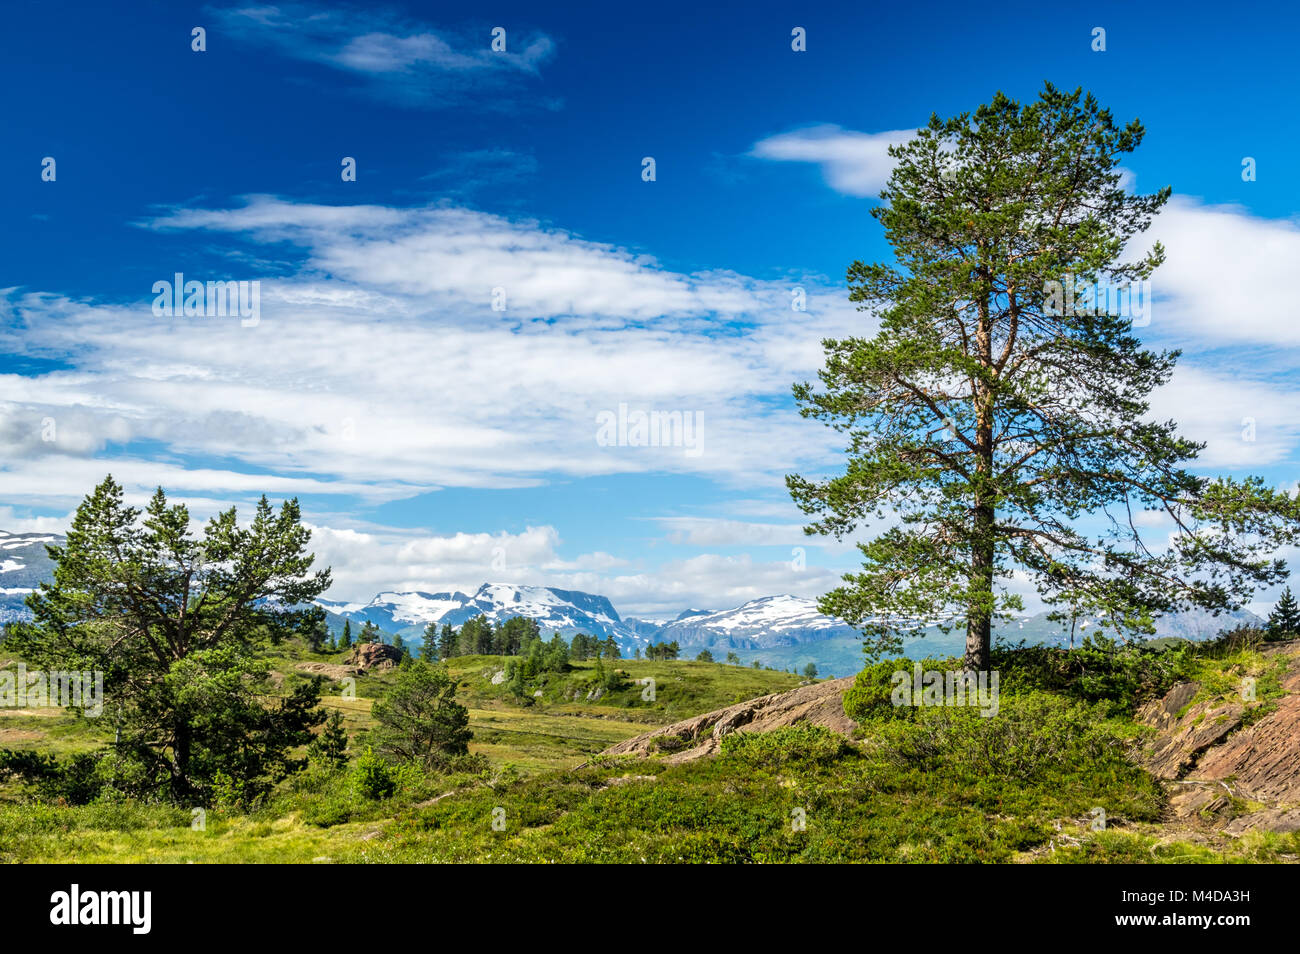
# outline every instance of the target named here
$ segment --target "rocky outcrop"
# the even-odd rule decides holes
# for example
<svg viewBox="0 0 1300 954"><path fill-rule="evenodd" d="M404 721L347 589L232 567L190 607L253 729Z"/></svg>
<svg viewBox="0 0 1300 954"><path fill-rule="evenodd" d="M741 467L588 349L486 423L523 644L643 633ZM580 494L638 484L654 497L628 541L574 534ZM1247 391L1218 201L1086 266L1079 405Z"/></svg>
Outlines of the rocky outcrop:
<svg viewBox="0 0 1300 954"><path fill-rule="evenodd" d="M1285 694L1262 711L1259 704L1220 698L1193 702L1201 688L1197 683L1183 683L1171 689L1162 699L1145 706L1137 712L1138 721L1156 730L1156 736L1142 749L1143 762L1152 773L1179 786L1170 797L1170 811L1175 818L1197 818L1234 837L1253 830L1288 832L1300 830L1300 641L1268 646L1264 651L1265 657L1288 657L1289 670L1280 681ZM1244 719L1249 711L1256 719Z"/></svg>
<svg viewBox="0 0 1300 954"><path fill-rule="evenodd" d="M719 750L722 738L732 732L762 732L802 722L823 726L847 737L857 726L843 711L842 695L853 683L855 677L845 677L753 699L669 725L616 744L603 751L604 755L639 755L664 754L664 761L670 763L689 761L714 754Z"/></svg>
<svg viewBox="0 0 1300 954"><path fill-rule="evenodd" d="M338 680L363 674L359 667L317 662L299 662L294 666L297 670L314 675L319 675L332 680Z"/></svg>
<svg viewBox="0 0 1300 954"><path fill-rule="evenodd" d="M396 667L402 659L402 652L395 647L375 641L354 646L348 658L348 663L363 670L378 669L391 669Z"/></svg>
<svg viewBox="0 0 1300 954"><path fill-rule="evenodd" d="M1300 831L1300 809L1288 811L1274 808L1256 812L1236 818L1223 829L1225 834L1239 836L1253 830L1260 830L1281 833L1288 833Z"/></svg>
<svg viewBox="0 0 1300 954"><path fill-rule="evenodd" d="M1233 788L1248 798L1263 802L1300 803L1300 672L1293 672L1284 679L1282 687L1289 692L1279 702L1275 710L1205 754L1189 778L1213 781L1232 779Z"/></svg>
<svg viewBox="0 0 1300 954"><path fill-rule="evenodd" d="M1183 683L1171 689L1164 698L1141 708L1137 714L1137 721L1158 730L1159 734L1145 754L1146 765L1153 774L1164 779L1179 779L1184 777L1206 750L1221 742L1240 726L1244 707L1236 703L1211 700L1190 704L1200 688L1197 683Z"/></svg>

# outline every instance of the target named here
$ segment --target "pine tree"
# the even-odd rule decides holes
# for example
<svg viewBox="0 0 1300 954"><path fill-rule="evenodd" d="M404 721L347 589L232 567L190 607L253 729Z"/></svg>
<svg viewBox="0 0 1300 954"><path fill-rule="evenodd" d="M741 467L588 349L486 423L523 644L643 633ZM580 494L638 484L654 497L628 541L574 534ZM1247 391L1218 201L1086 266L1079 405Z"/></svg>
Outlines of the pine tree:
<svg viewBox="0 0 1300 954"><path fill-rule="evenodd" d="M373 705L372 713L377 723L375 749L395 761L416 761L428 769L442 768L448 758L467 754L472 734L468 726L468 710L455 700L456 686L444 666L413 660L399 668L395 685L384 698Z"/></svg>
<svg viewBox="0 0 1300 954"><path fill-rule="evenodd" d="M423 661L432 663L439 661L438 634L438 628L436 622L431 621L426 625L423 636L423 640L420 651L419 656Z"/></svg>
<svg viewBox="0 0 1300 954"><path fill-rule="evenodd" d="M353 643L351 631L350 620L345 620L339 646L342 649L350 649Z"/></svg>
<svg viewBox="0 0 1300 954"><path fill-rule="evenodd" d="M1175 422L1151 419L1148 397L1171 377L1178 352L1146 350L1112 290L1124 290L1130 304L1165 255L1159 243L1133 261L1120 260L1170 197L1168 187L1148 196L1126 191L1120 164L1144 139L1140 122L1119 126L1091 95L1060 92L1048 84L1036 102L1023 106L1000 93L973 113L945 120L935 116L909 143L889 148L895 167L873 215L883 226L896 263L849 266L850 297L879 320L875 335L827 341L821 394L808 383L794 387L802 413L846 433L848 467L824 483L791 475L786 482L801 510L817 518L807 530L840 538L888 510L900 522L861 546L865 566L819 602L821 610L860 627L870 653L900 650L904 636L924 636L926 620L958 618L966 632L966 667L987 670L993 621L1024 607L1006 583L1013 575L1030 580L1047 603L1064 603L1094 615L1100 625L1124 632L1151 632L1153 615L1196 606L1212 610L1242 606L1257 588L1283 581L1287 572L1274 553L1300 537L1300 503L1255 477L1210 479L1188 471L1203 446L1177 435ZM1168 547L1145 546L1137 518L1145 509L1172 516L1175 534ZM1093 308L1087 291L1101 286L1107 305Z"/></svg>
<svg viewBox="0 0 1300 954"><path fill-rule="evenodd" d="M234 507L215 516L196 537L185 505L171 505L160 487L143 512L125 505L123 488L109 476L79 505L63 545L46 547L54 566L53 578L26 599L34 618L5 647L46 670L102 670L105 696L114 700L117 731L112 754L133 794L169 797L178 804L205 804L220 774L239 779L246 793L255 797L302 764L290 751L312 741L312 730L327 718L319 708L320 678L298 686L269 708L263 698L272 691L265 653L275 639L306 634L319 620L309 604L329 587L329 570L313 571L309 529L302 525L297 500L286 501L277 514L263 496L248 526L240 526Z"/></svg>
<svg viewBox="0 0 1300 954"><path fill-rule="evenodd" d="M336 709L331 710L323 729L310 746L311 754L324 763L339 767L345 765L347 761L348 736L344 728L341 713Z"/></svg>
<svg viewBox="0 0 1300 954"><path fill-rule="evenodd" d="M446 660L455 655L458 641L458 632L448 623L444 623L439 632L438 643L438 654L441 660Z"/></svg>
<svg viewBox="0 0 1300 954"><path fill-rule="evenodd" d="M1267 632L1270 639L1283 639L1292 638L1300 634L1300 607L1288 586L1283 592L1270 615L1267 622Z"/></svg>

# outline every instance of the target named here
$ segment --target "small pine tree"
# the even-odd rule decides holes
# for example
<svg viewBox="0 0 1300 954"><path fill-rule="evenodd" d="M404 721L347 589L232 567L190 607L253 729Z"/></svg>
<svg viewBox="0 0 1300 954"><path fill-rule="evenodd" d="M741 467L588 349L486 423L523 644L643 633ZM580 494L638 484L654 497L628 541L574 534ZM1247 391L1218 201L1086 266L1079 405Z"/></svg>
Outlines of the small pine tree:
<svg viewBox="0 0 1300 954"><path fill-rule="evenodd" d="M818 672L817 668L814 663L810 662L803 668L803 675L809 679L816 679Z"/></svg>
<svg viewBox="0 0 1300 954"><path fill-rule="evenodd" d="M438 638L438 628L436 622L429 622L424 631L423 640L419 654L421 660L432 663L439 661Z"/></svg>
<svg viewBox="0 0 1300 954"><path fill-rule="evenodd" d="M332 710L321 733L313 742L310 747L311 754L325 764L341 768L347 761L348 738L341 715L338 710Z"/></svg>
<svg viewBox="0 0 1300 954"><path fill-rule="evenodd" d="M1300 605L1293 596L1288 586L1282 594L1268 618L1266 631L1271 640L1290 638L1300 634Z"/></svg>
<svg viewBox="0 0 1300 954"><path fill-rule="evenodd" d="M696 661L713 663L715 661L713 656L708 649L705 649L696 655Z"/></svg>
<svg viewBox="0 0 1300 954"><path fill-rule="evenodd" d="M730 651L725 655L726 663L732 665L740 665L741 663L740 657L734 652Z"/></svg>
<svg viewBox="0 0 1300 954"><path fill-rule="evenodd" d="M456 654L458 635L449 623L444 623L439 632L438 641L438 653L440 660L447 660Z"/></svg>
<svg viewBox="0 0 1300 954"><path fill-rule="evenodd" d="M339 647L346 650L351 648L353 643L350 622L350 620L345 620L342 635L339 643Z"/></svg>

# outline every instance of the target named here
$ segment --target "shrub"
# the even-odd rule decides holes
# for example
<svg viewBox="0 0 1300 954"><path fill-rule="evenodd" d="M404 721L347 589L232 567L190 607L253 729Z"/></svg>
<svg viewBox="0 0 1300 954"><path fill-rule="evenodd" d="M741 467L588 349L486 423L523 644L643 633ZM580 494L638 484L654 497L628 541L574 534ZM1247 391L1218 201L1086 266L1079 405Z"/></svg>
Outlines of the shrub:
<svg viewBox="0 0 1300 954"><path fill-rule="evenodd" d="M1110 714L1131 712L1142 703L1164 695L1175 683L1189 678L1194 667L1197 648L1192 643L1181 643L1168 647L1156 648L1140 643L1122 643L1097 634L1085 638L1081 646L1072 650L1020 644L996 647L991 654L991 668L1000 672L1003 693L1042 690L1058 692L1087 703L1103 703Z"/></svg>
<svg viewBox="0 0 1300 954"><path fill-rule="evenodd" d="M1104 707L1084 705L1046 692L1032 692L1003 699L997 716L984 718L977 709L945 706L917 707L915 719L882 724L870 743L873 753L896 765L930 771L948 769L955 765L977 768L980 774L1028 779L1050 770L1086 768L1092 772L1117 759L1123 761L1123 742L1101 725Z"/></svg>
<svg viewBox="0 0 1300 954"><path fill-rule="evenodd" d="M397 790L397 782L389 765L369 748L358 759L352 774L354 784L357 790L364 798L379 799L390 797Z"/></svg>
<svg viewBox="0 0 1300 954"><path fill-rule="evenodd" d="M894 658L880 661L865 668L856 677L854 685L843 694L843 705L845 713L859 722L885 718L911 718L915 707L894 705L895 673L906 672L910 681L916 661L903 658ZM960 669L960 661L953 658L940 659L928 658L920 661L922 670L943 672Z"/></svg>
<svg viewBox="0 0 1300 954"><path fill-rule="evenodd" d="M77 753L61 761L53 755L28 751L0 750L0 778L11 776L31 785L38 797L52 801L62 801L72 805L86 805L100 797L108 783L108 773L102 752L87 752Z"/></svg>
<svg viewBox="0 0 1300 954"><path fill-rule="evenodd" d="M722 738L722 752L726 756L752 764L773 767L794 763L806 765L829 765L850 753L852 748L843 737L824 727L805 723L798 723L768 732L734 732Z"/></svg>

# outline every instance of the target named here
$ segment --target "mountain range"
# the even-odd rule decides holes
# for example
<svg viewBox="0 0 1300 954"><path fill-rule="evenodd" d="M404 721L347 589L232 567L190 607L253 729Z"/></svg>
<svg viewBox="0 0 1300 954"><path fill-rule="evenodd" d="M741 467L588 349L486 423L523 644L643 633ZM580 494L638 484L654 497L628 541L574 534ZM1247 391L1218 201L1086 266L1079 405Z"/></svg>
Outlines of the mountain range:
<svg viewBox="0 0 1300 954"><path fill-rule="evenodd" d="M627 655L654 642L677 642L687 656L707 648L717 658L734 651L746 664L754 659L783 668L814 662L823 671L851 672L861 661L859 636L849 624L819 612L815 601L789 595L764 596L725 610L686 609L673 619L661 621L621 616L605 596L547 586L485 583L473 592L381 592L367 602L316 601L327 613L332 630L341 630L344 620L373 623L386 633L412 640L421 636L427 623L459 625L480 614L498 624L515 615L535 619L544 634L558 632L568 638L579 632L615 639ZM31 617L22 600L36 585L51 578L53 567L44 545L63 542L61 534L0 532L0 623ZM1263 623L1255 614L1242 610L1213 616L1203 610L1168 615L1157 621L1157 636L1204 639L1234 625ZM1068 632L1042 613L1001 626L998 636L1005 641L1065 645ZM908 655L961 652L962 633L943 634L937 628L908 646ZM1094 626L1082 625L1076 636L1080 640Z"/></svg>

